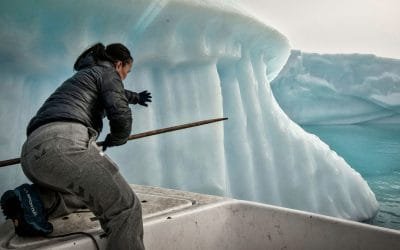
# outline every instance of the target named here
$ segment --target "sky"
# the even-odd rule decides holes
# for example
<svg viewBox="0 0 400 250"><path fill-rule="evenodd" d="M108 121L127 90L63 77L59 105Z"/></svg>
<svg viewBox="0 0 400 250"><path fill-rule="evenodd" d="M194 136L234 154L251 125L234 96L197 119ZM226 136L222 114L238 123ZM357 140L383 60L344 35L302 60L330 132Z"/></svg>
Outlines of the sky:
<svg viewBox="0 0 400 250"><path fill-rule="evenodd" d="M293 49L298 49L306 52L329 53L353 53L374 54L378 56L400 59L400 0L237 0L243 5L252 13L264 22L275 28L285 35L289 40Z"/></svg>

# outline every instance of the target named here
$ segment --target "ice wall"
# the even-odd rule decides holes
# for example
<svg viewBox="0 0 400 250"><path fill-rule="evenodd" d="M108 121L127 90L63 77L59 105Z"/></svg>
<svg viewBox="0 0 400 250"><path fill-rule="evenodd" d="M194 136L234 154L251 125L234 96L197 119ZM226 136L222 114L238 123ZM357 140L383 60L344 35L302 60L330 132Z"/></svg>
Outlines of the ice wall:
<svg viewBox="0 0 400 250"><path fill-rule="evenodd" d="M272 83L272 88L274 95L285 112L295 121L301 124L342 124L365 123L400 123L400 59L380 58L373 55L352 54L342 55L338 54L324 55L298 52L293 50L287 63L279 75Z"/></svg>
<svg viewBox="0 0 400 250"><path fill-rule="evenodd" d="M137 0L115 1L45 1L26 1L0 2L0 29L2 40L0 45L1 103L0 115L1 123L1 159L16 157L23 142L26 124L44 100L63 80L71 75L74 60L87 46L96 42L122 42L132 49L135 62L131 75L125 82L126 88L138 91L146 89L153 93L153 102L149 108L133 106L135 133L177 124L215 117L230 117L226 122L158 136L131 142L121 147L111 148L107 152L118 164L122 172L130 182L175 188L247 199L346 218L361 220L373 217L378 207L375 197L362 177L347 165L345 161L315 136L308 134L286 116L273 97L269 83L278 73L288 58L290 51L287 39L276 30L256 20L229 1L141 1ZM18 166L1 169L1 191L19 184L25 180Z"/></svg>

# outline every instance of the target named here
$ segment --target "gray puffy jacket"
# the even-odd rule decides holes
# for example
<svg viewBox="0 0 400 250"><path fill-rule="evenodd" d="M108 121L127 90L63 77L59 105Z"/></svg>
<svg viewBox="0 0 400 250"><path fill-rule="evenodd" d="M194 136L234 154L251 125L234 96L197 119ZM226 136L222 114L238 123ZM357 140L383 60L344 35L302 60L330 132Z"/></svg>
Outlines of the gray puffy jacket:
<svg viewBox="0 0 400 250"><path fill-rule="evenodd" d="M27 135L31 133L37 128L45 124L56 121L69 121L78 122L86 126L94 129L100 133L103 126L102 120L105 115L108 118L111 132L111 145L120 145L126 142L131 131L132 123L132 116L128 103L135 104L138 102L138 94L124 89L123 84L118 73L110 62L102 61L96 63L91 55L89 55L78 62L78 72L62 84L45 102L34 117L31 120L27 128Z"/></svg>

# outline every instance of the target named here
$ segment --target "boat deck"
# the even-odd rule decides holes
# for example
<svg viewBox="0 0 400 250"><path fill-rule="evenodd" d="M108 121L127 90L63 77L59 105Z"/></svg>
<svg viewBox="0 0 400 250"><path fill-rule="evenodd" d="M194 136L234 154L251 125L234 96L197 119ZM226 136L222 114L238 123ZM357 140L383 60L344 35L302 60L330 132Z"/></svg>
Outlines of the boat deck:
<svg viewBox="0 0 400 250"><path fill-rule="evenodd" d="M144 222L144 242L147 249L214 249L218 250L223 249L328 249L400 249L400 231L383 228L326 216L285 208L221 197L155 187L136 185L131 185L138 195L142 203ZM54 229L53 236L82 232L92 235L76 234L58 238L50 238L39 237L23 238L15 235L12 223L9 221L0 225L0 249L97 249L105 249L107 238L101 228L98 221L90 211L80 211L73 214L53 220Z"/></svg>
<svg viewBox="0 0 400 250"><path fill-rule="evenodd" d="M141 201L144 224L154 219L161 219L170 220L172 214L200 207L209 204L214 204L228 199L223 197L207 195L170 189L138 185L131 185L134 190ZM9 220L0 227L0 249L54 249L56 245L60 249L69 249L69 246L74 249L95 249L93 242L89 237L82 234L76 234L64 237L50 239L42 237L20 237L14 234L14 229L11 221ZM103 234L105 234L94 214L87 210L81 210L69 215L51 220L54 228L53 233L48 236L53 237L79 232L90 233L95 237L100 246L105 245ZM88 248L88 244L93 246Z"/></svg>

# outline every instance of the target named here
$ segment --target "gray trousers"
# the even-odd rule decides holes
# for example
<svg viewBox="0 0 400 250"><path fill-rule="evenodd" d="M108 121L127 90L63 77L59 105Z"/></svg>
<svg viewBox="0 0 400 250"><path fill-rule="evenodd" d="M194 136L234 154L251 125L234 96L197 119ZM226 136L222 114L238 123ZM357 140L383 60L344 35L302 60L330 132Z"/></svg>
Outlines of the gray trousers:
<svg viewBox="0 0 400 250"><path fill-rule="evenodd" d="M115 163L106 155L100 155L101 151L95 142L97 132L78 123L68 122L55 122L40 127L31 134L23 146L21 156L21 165L26 176L39 187L39 192L50 218L65 215L84 207L88 208L98 217L102 227L108 236L108 244L107 249L144 249L143 240L143 227L141 205L140 201L120 173Z"/></svg>

